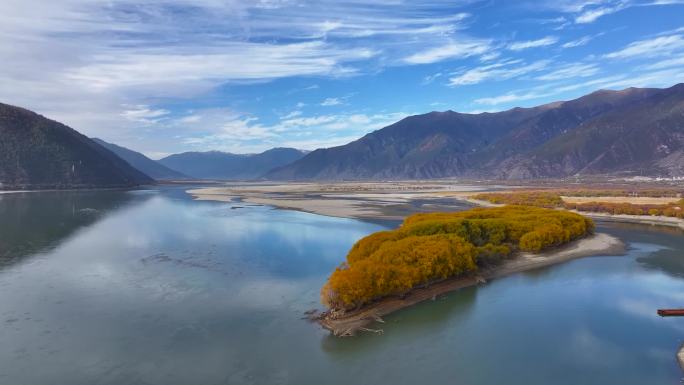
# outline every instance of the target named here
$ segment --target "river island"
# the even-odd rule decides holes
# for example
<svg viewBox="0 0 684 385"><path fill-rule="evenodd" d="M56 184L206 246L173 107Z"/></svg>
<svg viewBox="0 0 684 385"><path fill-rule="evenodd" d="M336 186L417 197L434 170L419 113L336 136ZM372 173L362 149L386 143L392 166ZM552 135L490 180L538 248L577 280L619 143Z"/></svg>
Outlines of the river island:
<svg viewBox="0 0 684 385"><path fill-rule="evenodd" d="M368 327L372 322L381 321L385 315L455 290L514 273L534 269L593 254L616 254L624 251L621 241L605 234L594 234L594 224L592 220L576 213L529 206L507 206L494 208L477 208L459 212L416 214L407 217L399 228L372 234L358 241L349 252L345 261L332 274L321 290L321 301L328 309L315 317L320 324L337 336L351 336L360 331L382 331Z"/></svg>

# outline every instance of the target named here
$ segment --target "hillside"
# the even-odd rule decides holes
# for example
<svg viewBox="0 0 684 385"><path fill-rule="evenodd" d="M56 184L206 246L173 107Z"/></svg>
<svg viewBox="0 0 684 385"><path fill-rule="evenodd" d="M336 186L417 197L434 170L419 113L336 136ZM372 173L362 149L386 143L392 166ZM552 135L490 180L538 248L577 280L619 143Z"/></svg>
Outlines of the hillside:
<svg viewBox="0 0 684 385"><path fill-rule="evenodd" d="M167 167L160 163L138 152L105 141L97 138L91 138L96 142L109 150L115 154L135 168L149 176L157 180L171 180L188 179L189 177L179 172Z"/></svg>
<svg viewBox="0 0 684 385"><path fill-rule="evenodd" d="M0 103L0 189L82 188L107 187L127 187L154 182L150 177L132 167L110 151L69 127L25 109Z"/></svg>
<svg viewBox="0 0 684 385"><path fill-rule="evenodd" d="M522 169L530 177L583 174L625 173L632 175L660 175L679 176L684 175L684 90L684 83L668 89L652 91L648 97L612 109L589 120L569 131L555 137L529 152L524 157L511 157L503 167L510 170ZM632 94L641 90L635 89L620 91L625 94Z"/></svg>
<svg viewBox="0 0 684 385"><path fill-rule="evenodd" d="M316 150L296 162L268 173L265 178L277 180L406 179L449 177L467 177L509 179L564 177L575 175L622 173L632 175L642 174L675 176L683 174L684 144L684 84L666 89L644 89L632 88L620 91L601 90L571 101L552 103L532 108L518 108L498 113L464 114L451 111L431 113L409 117L343 146Z"/></svg>
<svg viewBox="0 0 684 385"><path fill-rule="evenodd" d="M273 169L290 163L303 157L305 153L299 150L288 148L276 148L257 154L235 154L216 151L202 152L190 152L175 154L159 160L162 165L181 172L186 175L200 179L219 179L223 180L256 179Z"/></svg>

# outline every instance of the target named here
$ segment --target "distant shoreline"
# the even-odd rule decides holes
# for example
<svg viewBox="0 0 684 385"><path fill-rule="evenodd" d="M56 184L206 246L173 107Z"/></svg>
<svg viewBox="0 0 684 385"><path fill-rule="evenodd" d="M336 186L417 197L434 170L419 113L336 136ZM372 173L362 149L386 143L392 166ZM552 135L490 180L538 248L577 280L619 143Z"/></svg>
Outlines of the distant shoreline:
<svg viewBox="0 0 684 385"><path fill-rule="evenodd" d="M188 194L192 195L195 200L233 202L238 198L247 203L272 206L277 208L307 212L326 216L367 220L402 220L405 216L418 211L396 213L391 210L392 206L402 204L408 206L415 200L427 200L452 199L470 205L485 207L498 207L503 205L470 198L473 194L472 190L463 191L442 189L430 189L423 191L409 190L400 192L390 191L369 193L361 189L356 190L350 189L333 195L322 189L318 190L313 189L305 191L293 190L291 186L280 191L276 188L267 189L254 186L245 189L225 187L210 187L187 190ZM684 229L684 220L672 217L640 215L619 215L586 211L568 210L589 217L608 221L649 225L660 225ZM448 205L444 205L440 210L449 211ZM404 182L407 187L415 186L414 183ZM469 189L477 186L462 186Z"/></svg>
<svg viewBox="0 0 684 385"><path fill-rule="evenodd" d="M579 258L601 254L606 255L620 255L625 252L625 244L619 239L604 233L599 233L594 235L580 239L562 247L539 254L521 253L500 265L483 271L478 276L457 277L444 280L424 288L416 288L403 297L387 297L364 307L358 310L343 314L324 312L317 317L317 321L324 329L329 330L334 336L352 336L361 331L379 332L369 328L367 327L377 321L382 322L382 317L397 311L437 297L456 290L476 285L494 279L517 273L536 269L557 264Z"/></svg>
<svg viewBox="0 0 684 385"><path fill-rule="evenodd" d="M138 189L144 187L153 187L157 184L147 184L145 185L113 187L75 187L59 189L60 188L44 189L13 190L0 190L0 195L5 194L32 193L53 192L73 192L96 191L116 191L133 190Z"/></svg>
<svg viewBox="0 0 684 385"><path fill-rule="evenodd" d="M568 210L591 218L604 220L614 222L631 223L649 225L654 225L674 227L684 230L684 220L674 217L660 216L638 215L611 214L605 213L592 212L573 210Z"/></svg>
<svg viewBox="0 0 684 385"><path fill-rule="evenodd" d="M447 211L454 208L454 201L469 205L473 205L462 198L467 194L486 191L497 186L456 185L442 181L412 181L410 182L356 182L334 183L303 183L267 185L240 185L191 189L185 191L196 200L227 202L235 202L238 197L246 203L272 206L281 209L293 210L334 217L367 220L400 220L413 213L424 211L417 208L415 202L420 201L431 211ZM454 200L447 203L443 200Z"/></svg>

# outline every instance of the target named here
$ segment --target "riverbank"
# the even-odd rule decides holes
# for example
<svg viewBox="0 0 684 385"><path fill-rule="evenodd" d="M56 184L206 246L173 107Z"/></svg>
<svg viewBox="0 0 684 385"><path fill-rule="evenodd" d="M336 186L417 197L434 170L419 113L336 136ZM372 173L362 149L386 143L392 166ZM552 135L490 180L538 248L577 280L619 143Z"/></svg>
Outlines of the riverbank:
<svg viewBox="0 0 684 385"><path fill-rule="evenodd" d="M197 200L233 202L240 201L250 204L267 205L282 209L294 210L335 217L377 220L401 220L408 215L418 212L461 210L472 206L489 207L498 207L502 205L471 198L480 191L486 191L486 187L471 185L456 185L448 183L394 182L375 182L373 183L348 183L322 184L310 183L288 184L247 184L231 186L193 189L186 191ZM676 227L684 230L684 220L672 217L641 215L616 215L612 214L569 210L589 217L602 220L619 222ZM491 190L498 189L502 186L491 186Z"/></svg>
<svg viewBox="0 0 684 385"><path fill-rule="evenodd" d="M684 230L684 220L673 217L660 216L638 215L621 215L602 213L590 212L574 210L568 210L594 219L599 219L608 221L652 225L656 225L672 227L676 227Z"/></svg>
<svg viewBox="0 0 684 385"><path fill-rule="evenodd" d="M282 209L294 210L335 217L378 220L401 220L407 216L419 212L428 212L461 210L478 204L468 202L467 197L475 193L499 188L496 186L459 185L452 181L411 181L407 182L350 182L328 183L296 183L282 184L254 183L230 184L225 186L193 189L187 191L196 200L235 202L239 201L250 204L267 205Z"/></svg>
<svg viewBox="0 0 684 385"><path fill-rule="evenodd" d="M436 283L426 288L416 288L403 297L389 297L378 301L359 310L343 314L333 313L323 313L318 318L319 324L336 336L351 336L361 331L376 331L368 327L375 322L382 322L382 317L424 301L433 299L447 293L494 279L517 273L554 265L574 259L595 255L619 255L625 252L625 244L620 240L607 234L600 233L576 241L557 249L540 254L522 253L498 266L481 272L476 276L461 277L449 279Z"/></svg>

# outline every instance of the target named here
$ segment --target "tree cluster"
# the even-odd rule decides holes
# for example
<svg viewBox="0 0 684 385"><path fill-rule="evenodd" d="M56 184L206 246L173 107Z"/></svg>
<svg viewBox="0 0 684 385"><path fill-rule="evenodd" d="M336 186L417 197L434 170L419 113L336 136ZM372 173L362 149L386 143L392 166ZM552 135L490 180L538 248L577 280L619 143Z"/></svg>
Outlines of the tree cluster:
<svg viewBox="0 0 684 385"><path fill-rule="evenodd" d="M476 273L482 267L496 264L509 257L517 250L536 252L574 240L593 231L594 225L591 220L575 213L534 207L516 206L508 206L497 208L478 208L461 212L416 214L408 217L398 229L371 234L357 242L349 252L345 262L335 270L321 291L321 300L326 306L336 309L352 309L389 295L401 295L418 286L425 285L451 277Z"/></svg>
<svg viewBox="0 0 684 385"><path fill-rule="evenodd" d="M682 190L678 189L670 189L666 188L658 189L640 189L637 188L633 189L575 189L549 190L563 196L584 197L654 197L682 197Z"/></svg>
<svg viewBox="0 0 684 385"><path fill-rule="evenodd" d="M560 195L554 192L542 191L523 191L519 192L495 193L483 193L473 196L474 199L483 200L496 204L519 205L525 205L550 208L561 207L563 206L563 201Z"/></svg>
<svg viewBox="0 0 684 385"><path fill-rule="evenodd" d="M563 208L571 210L622 215L645 215L684 218L684 198L675 203L658 205L654 204L643 204L602 202L570 203L564 202L561 196L628 196L619 194L627 190L588 190L550 191L527 191L496 193L484 193L473 196L474 199L485 200L497 204L522 205L551 208ZM675 194L675 190L640 190L640 196L659 197L668 196L668 194Z"/></svg>
<svg viewBox="0 0 684 385"><path fill-rule="evenodd" d="M590 212L605 213L617 215L639 215L662 216L680 218L684 219L684 198L676 203L661 205L644 205L625 203L591 202L585 203L565 203L565 208L585 212Z"/></svg>

